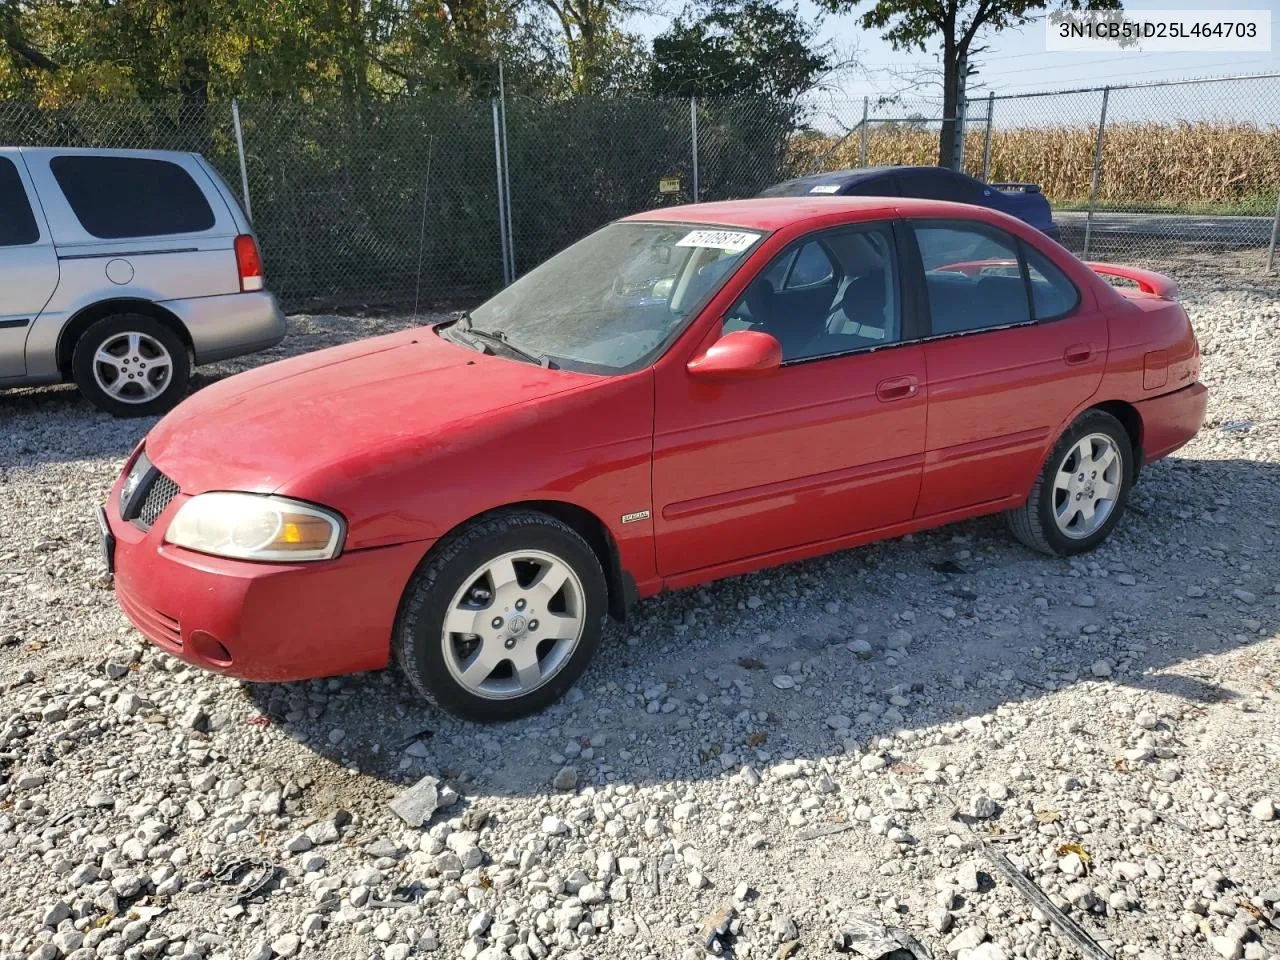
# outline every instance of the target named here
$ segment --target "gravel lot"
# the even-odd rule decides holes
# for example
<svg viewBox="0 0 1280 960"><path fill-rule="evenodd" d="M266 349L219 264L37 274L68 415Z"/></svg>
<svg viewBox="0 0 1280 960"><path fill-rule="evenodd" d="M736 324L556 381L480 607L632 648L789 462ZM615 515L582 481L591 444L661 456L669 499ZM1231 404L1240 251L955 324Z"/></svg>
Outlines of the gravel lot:
<svg viewBox="0 0 1280 960"><path fill-rule="evenodd" d="M110 420L63 387L0 396L0 957L410 957L694 957L703 916L731 904L737 916L716 947L740 958L826 957L836 951L835 931L854 917L905 927L941 959L1081 956L986 858L1003 851L1110 953L1128 957L1280 958L1280 336L1280 286L1252 275L1218 279L1217 265L1188 263L1179 278L1204 351L1210 418L1196 442L1143 476L1124 524L1102 550L1068 564L1017 547L997 519L973 522L647 601L627 627L610 627L603 654L568 700L540 716L495 728L460 723L421 705L394 673L280 686L245 685L199 673L149 649L127 623L103 580L91 511L150 422ZM275 357L392 329L407 321L299 316ZM439 776L442 807L425 830L402 823L386 806L401 789L428 774Z"/></svg>

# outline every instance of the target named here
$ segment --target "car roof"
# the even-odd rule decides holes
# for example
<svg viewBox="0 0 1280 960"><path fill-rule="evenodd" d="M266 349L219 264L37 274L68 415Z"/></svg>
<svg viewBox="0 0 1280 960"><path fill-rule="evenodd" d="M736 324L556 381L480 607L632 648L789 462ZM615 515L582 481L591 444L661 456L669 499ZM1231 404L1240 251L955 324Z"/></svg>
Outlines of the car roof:
<svg viewBox="0 0 1280 960"><path fill-rule="evenodd" d="M956 177L957 173L947 168L928 165L887 165L853 168L812 174L779 182L763 189L758 196L778 196L799 195L811 192L814 187L836 185L843 188L861 182L872 181L902 171L926 171L935 175Z"/></svg>
<svg viewBox="0 0 1280 960"><path fill-rule="evenodd" d="M837 184L842 185L873 179L893 173L902 168L898 166L870 166L817 173L781 181L766 188L761 195L766 195L770 191L785 189L808 192L800 188L809 188L819 185Z"/></svg>
<svg viewBox="0 0 1280 960"><path fill-rule="evenodd" d="M853 222L887 216L926 216L983 220L990 222L993 218L985 208L944 201L897 197L867 197L816 195L757 198L685 205L658 208L626 217L624 221L649 221L695 223L770 231L789 226L819 221Z"/></svg>

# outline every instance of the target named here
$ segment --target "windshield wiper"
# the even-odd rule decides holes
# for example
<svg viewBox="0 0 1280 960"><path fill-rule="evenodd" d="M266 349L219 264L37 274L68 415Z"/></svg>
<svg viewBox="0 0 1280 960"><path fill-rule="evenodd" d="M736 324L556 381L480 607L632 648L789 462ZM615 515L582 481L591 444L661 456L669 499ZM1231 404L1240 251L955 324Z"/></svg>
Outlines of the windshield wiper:
<svg viewBox="0 0 1280 960"><path fill-rule="evenodd" d="M492 344L497 344L503 349L522 358L545 368L551 368L551 361L546 355L534 352L521 347L510 341L504 331L500 330L488 331L471 326L466 329L466 334L474 338L480 339Z"/></svg>
<svg viewBox="0 0 1280 960"><path fill-rule="evenodd" d="M511 341L506 333L500 329L489 331L475 327L471 313L465 310L456 312L456 334L460 334L460 338L472 341L483 341L490 353L494 352L494 345L523 359L548 369L556 367L547 355L535 352L521 347Z"/></svg>

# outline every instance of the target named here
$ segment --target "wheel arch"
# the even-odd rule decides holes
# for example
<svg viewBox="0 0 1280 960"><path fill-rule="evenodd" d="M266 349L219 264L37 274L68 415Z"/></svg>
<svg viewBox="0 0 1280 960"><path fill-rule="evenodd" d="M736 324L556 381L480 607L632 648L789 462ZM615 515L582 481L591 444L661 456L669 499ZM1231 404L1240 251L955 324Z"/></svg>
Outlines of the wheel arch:
<svg viewBox="0 0 1280 960"><path fill-rule="evenodd" d="M577 504L558 500L535 499L507 503L472 516L456 524L435 541L432 551L469 524L500 513L523 510L541 512L569 526L585 540L599 559L606 576L609 615L620 621L625 621L639 597L634 577L622 566L620 552L612 533L604 522L593 512Z"/></svg>
<svg viewBox="0 0 1280 960"><path fill-rule="evenodd" d="M56 350L57 369L64 380L70 380L72 375L72 359L76 344L82 335L96 322L111 316L128 313L135 313L148 316L169 327L191 352L194 348L190 333L178 317L170 311L151 301L133 298L119 298L96 302L81 309L63 326L58 338Z"/></svg>
<svg viewBox="0 0 1280 960"><path fill-rule="evenodd" d="M1109 400L1094 404L1089 408L1105 412L1116 418L1126 430L1134 453L1134 460L1132 470L1132 481L1137 481L1143 460L1143 427L1141 414L1133 404L1122 400Z"/></svg>

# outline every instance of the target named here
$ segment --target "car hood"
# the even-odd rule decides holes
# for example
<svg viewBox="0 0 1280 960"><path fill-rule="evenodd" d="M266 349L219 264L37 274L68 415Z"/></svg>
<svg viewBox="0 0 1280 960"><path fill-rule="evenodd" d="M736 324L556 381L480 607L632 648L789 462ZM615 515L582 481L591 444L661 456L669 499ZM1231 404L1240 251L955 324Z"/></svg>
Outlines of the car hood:
<svg viewBox="0 0 1280 960"><path fill-rule="evenodd" d="M408 450L442 446L453 431L483 424L494 411L525 404L599 380L596 376L543 368L530 363L482 354L441 339L433 328L419 328L320 351L271 364L222 380L193 394L158 423L145 440L149 458L187 494L218 490L289 493L290 483L342 465L376 461L381 454L401 455Z"/></svg>

